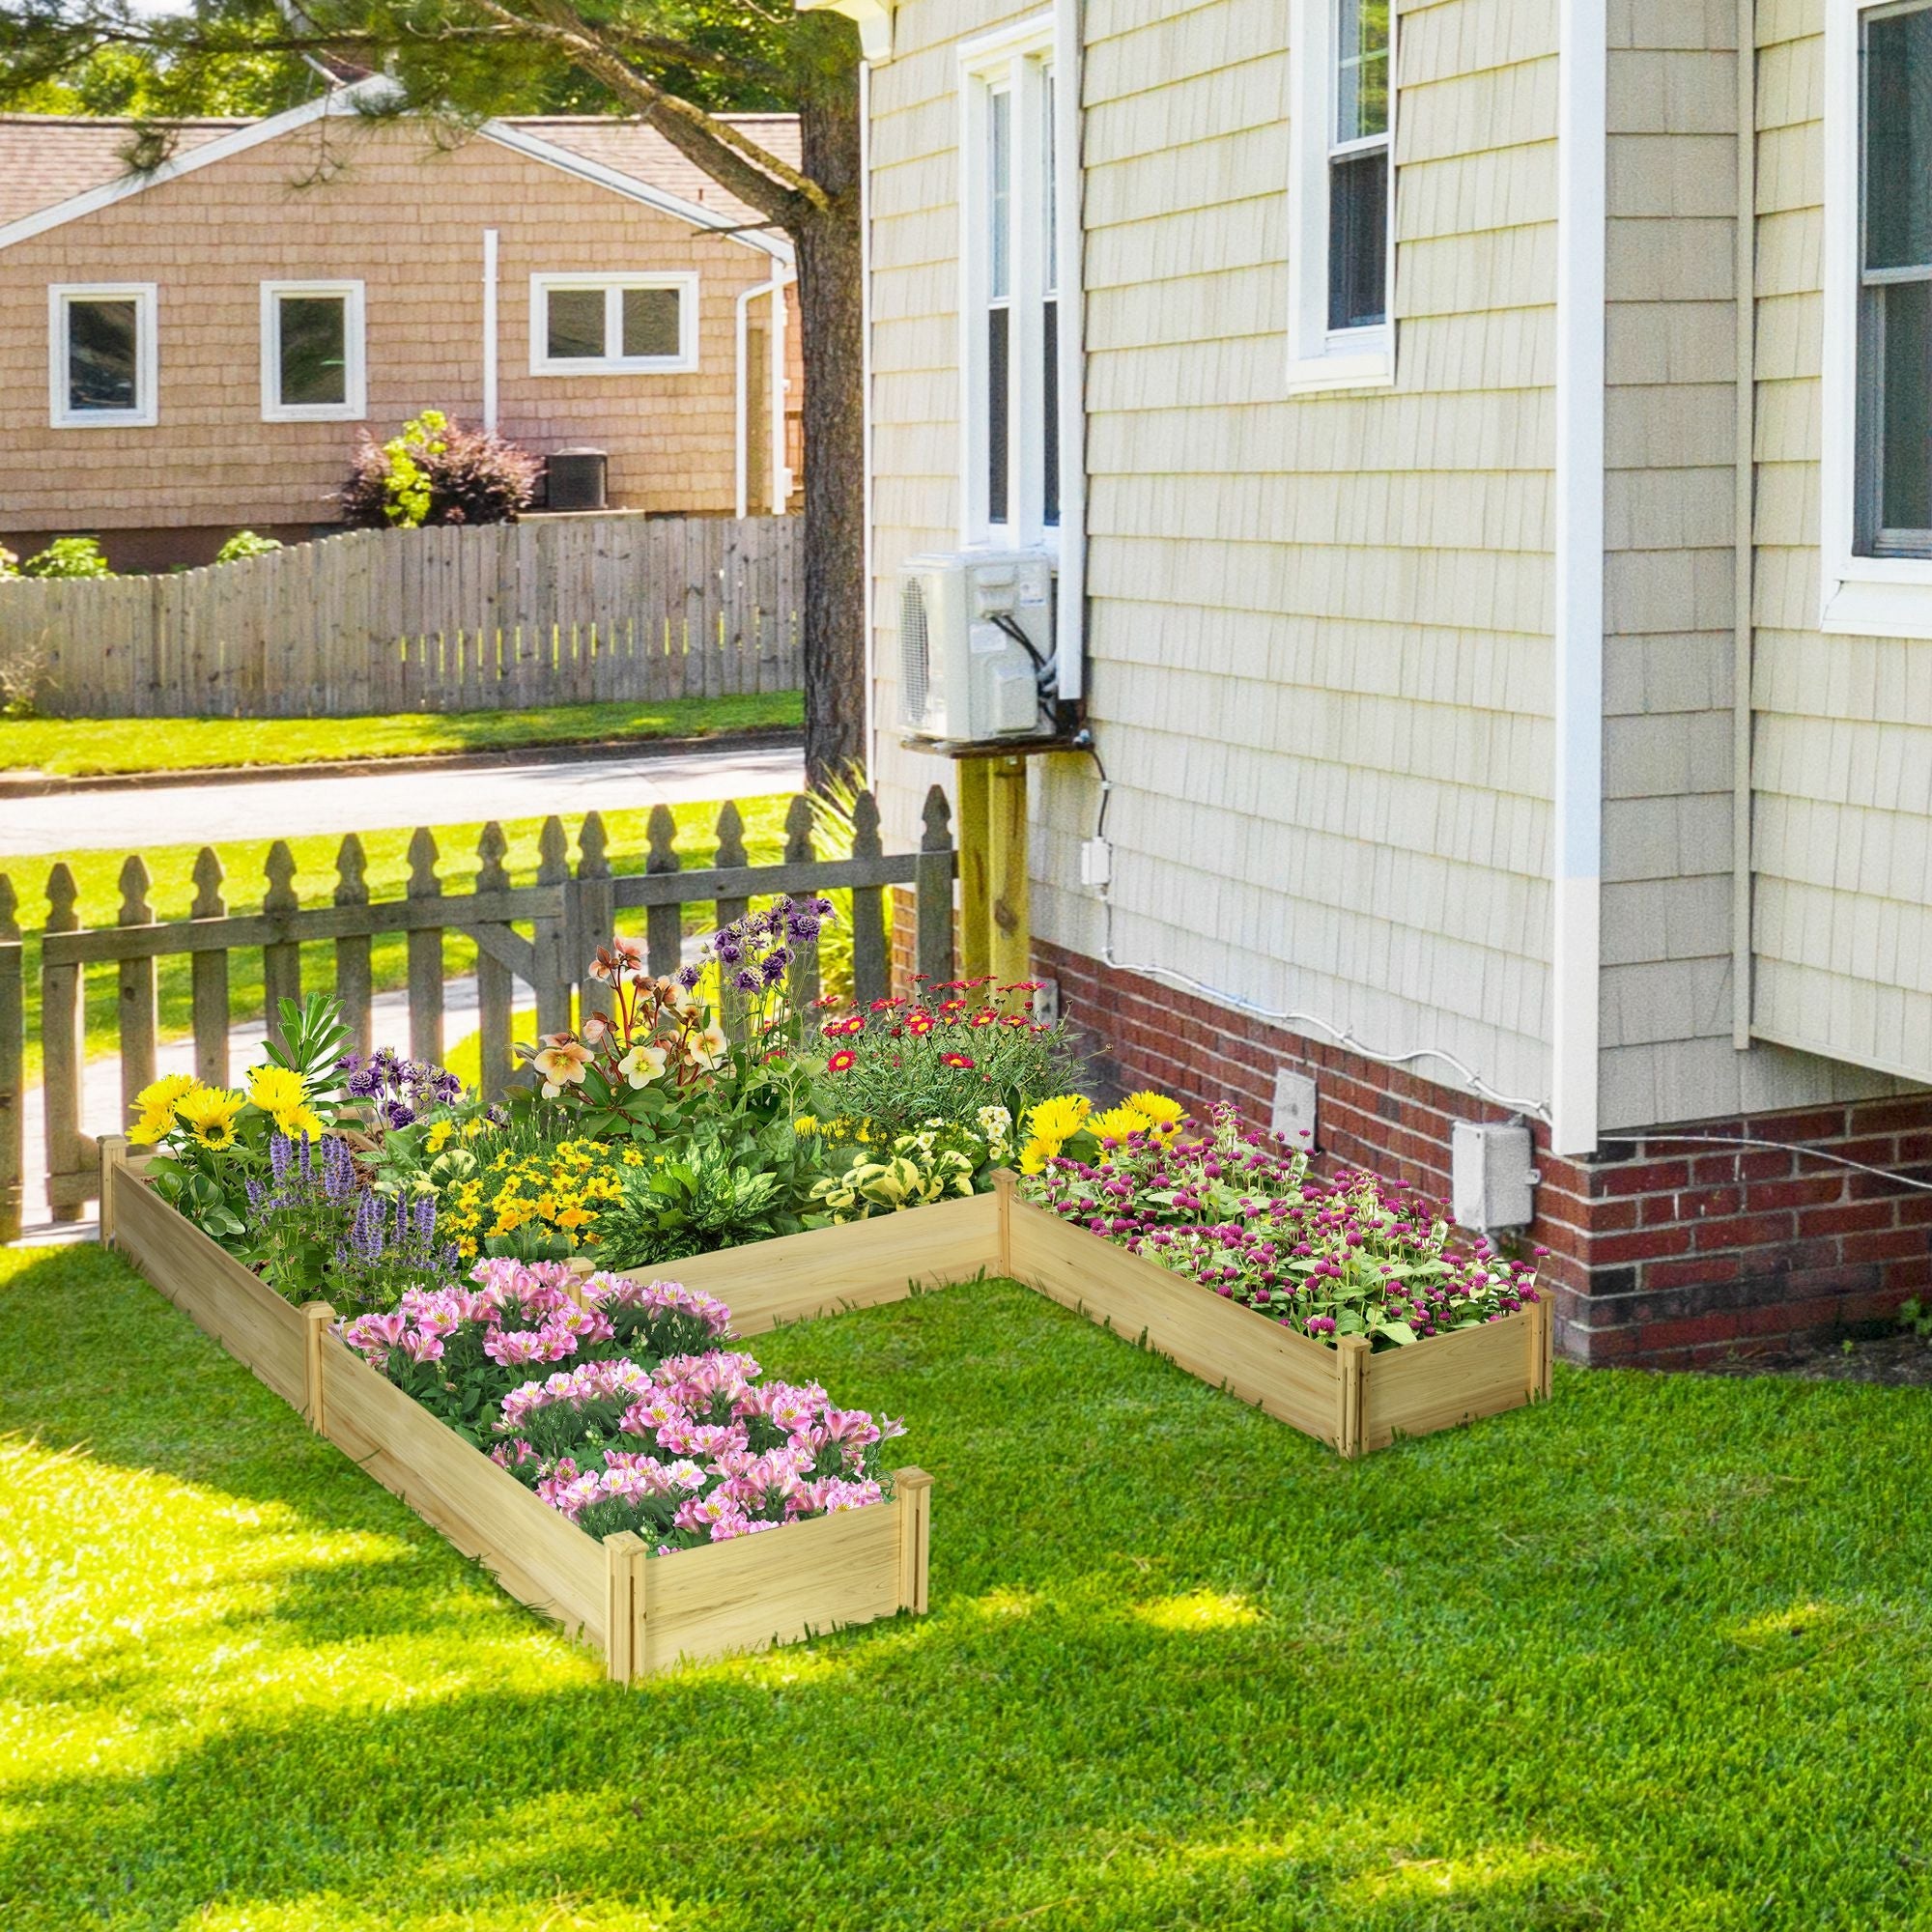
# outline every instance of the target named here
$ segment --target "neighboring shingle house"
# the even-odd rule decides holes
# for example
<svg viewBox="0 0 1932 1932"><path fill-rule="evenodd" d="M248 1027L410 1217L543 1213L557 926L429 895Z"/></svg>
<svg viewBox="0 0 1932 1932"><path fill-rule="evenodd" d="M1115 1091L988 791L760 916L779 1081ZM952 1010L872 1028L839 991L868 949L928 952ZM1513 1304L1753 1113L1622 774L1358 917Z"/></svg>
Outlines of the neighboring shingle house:
<svg viewBox="0 0 1932 1932"><path fill-rule="evenodd" d="M425 407L497 428L542 454L583 444L608 449L611 507L665 513L758 511L787 502L802 392L791 311L789 245L640 123L573 117L497 121L460 140L413 119L367 119L348 88L267 122L189 124L166 165L143 177L128 174L126 123L0 116L0 539L22 555L57 533L95 532L122 568L203 561L240 526L297 539L329 527L360 429L382 440ZM795 119L761 115L754 131L779 154L796 156Z"/></svg>
<svg viewBox="0 0 1932 1932"><path fill-rule="evenodd" d="M1901 1179L1932 1171L1932 0L811 0L857 15L868 47L871 425L878 768L899 837L945 763L899 745L895 568L905 555L1006 539L1058 548L1062 650L1085 649L1087 712L1107 776L1112 905L1078 881L1104 798L1088 756L1035 760L1032 840L1037 963L1131 1077L1267 1113L1278 1068L1316 1076L1323 1149L1446 1193L1453 1120L1532 1118L1541 1168L1535 1227L1573 1355L1677 1364L1781 1335L1876 1320L1931 1281L1932 1197ZM1725 1152L1695 1138L1742 1135L1813 1150Z"/></svg>

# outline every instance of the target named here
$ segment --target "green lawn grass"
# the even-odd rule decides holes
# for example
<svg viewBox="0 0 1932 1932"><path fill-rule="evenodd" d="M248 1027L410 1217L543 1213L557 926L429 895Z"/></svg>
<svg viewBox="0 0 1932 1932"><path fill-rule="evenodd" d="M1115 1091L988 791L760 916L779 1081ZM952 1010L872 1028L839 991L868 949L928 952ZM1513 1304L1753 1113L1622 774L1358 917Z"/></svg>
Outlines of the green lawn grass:
<svg viewBox="0 0 1932 1932"><path fill-rule="evenodd" d="M20 900L29 1074L37 1077L41 1062L40 929L45 918L45 884L53 859L0 857L0 873L10 877ZM195 896L192 876L199 846L180 845L142 851L151 880L149 903L161 921L186 918ZM71 855L67 861L75 877L83 924L112 925L121 905L120 875L126 854L101 851ZM266 841L217 844L230 912L257 912L265 888ZM413 832L403 828L361 835L371 897L401 897L409 876L407 850ZM292 839L297 890L304 905L332 903L340 838L329 835ZM753 863L774 863L783 856L788 797L775 795L740 802L747 851ZM117 977L112 966L92 970L86 989L88 1053L115 1052L119 1028ZM185 953L158 962L158 1005L164 1038L185 1037L191 1021L190 965ZM480 825L438 827L439 875L451 895L472 890ZM612 870L620 874L643 871L649 811L615 809L604 813ZM688 869L710 865L716 853L717 803L671 807L679 831L677 847ZM262 957L259 949L230 954L231 1012L237 1020L261 1016L264 1003ZM542 819L505 821L513 884L534 883ZM377 990L400 987L407 981L406 940L394 934L376 940L373 951ZM333 983L333 946L326 943L303 947L304 985L326 989ZM451 975L472 970L474 944L453 933L444 942L445 968ZM686 916L689 930L703 930L712 923L709 907L692 907ZM565 817L574 865L582 814Z"/></svg>
<svg viewBox="0 0 1932 1932"><path fill-rule="evenodd" d="M0 720L0 770L22 769L71 776L293 764L620 740L708 736L759 727L792 727L802 724L802 694L790 692L659 702L584 704L523 710L306 720L142 719L64 719Z"/></svg>
<svg viewBox="0 0 1932 1932"><path fill-rule="evenodd" d="M1926 1394L1870 1387L1559 1371L1552 1404L1349 1463L1022 1289L978 1284L757 1340L766 1367L909 1417L904 1454L934 1472L931 1613L614 1690L592 1660L517 1607L110 1258L82 1248L0 1260L0 1430L11 1431L1 1518L0 1920L14 1932L204 1927L225 1932L983 1932L1035 1926L1064 1932L1811 1931L1932 1923L1932 1727L1928 1727Z"/></svg>

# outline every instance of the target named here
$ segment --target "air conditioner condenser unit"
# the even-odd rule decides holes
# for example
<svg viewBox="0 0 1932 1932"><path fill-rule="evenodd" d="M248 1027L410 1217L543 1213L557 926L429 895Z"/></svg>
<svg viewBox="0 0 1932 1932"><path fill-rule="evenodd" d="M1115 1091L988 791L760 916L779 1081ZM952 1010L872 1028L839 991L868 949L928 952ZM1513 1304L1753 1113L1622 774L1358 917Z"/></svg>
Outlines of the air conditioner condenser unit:
<svg viewBox="0 0 1932 1932"><path fill-rule="evenodd" d="M903 724L918 737L975 744L1055 735L1058 669L1055 660L1054 579L1051 559L1037 552L970 551L910 557L900 570L900 671Z"/></svg>

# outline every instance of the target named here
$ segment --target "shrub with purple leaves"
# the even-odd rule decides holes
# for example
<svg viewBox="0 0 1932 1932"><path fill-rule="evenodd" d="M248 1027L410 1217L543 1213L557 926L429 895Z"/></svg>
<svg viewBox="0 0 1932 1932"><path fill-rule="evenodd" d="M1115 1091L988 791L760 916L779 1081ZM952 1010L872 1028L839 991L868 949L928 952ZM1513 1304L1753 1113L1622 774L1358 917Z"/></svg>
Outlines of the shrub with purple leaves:
<svg viewBox="0 0 1932 1932"><path fill-rule="evenodd" d="M1234 1109L1222 1107L1207 1136L1179 1139L1149 1130L1099 1137L1097 1159L1050 1158L1042 1173L1020 1182L1028 1197L1074 1223L1320 1342L1363 1335L1378 1350L1501 1319L1538 1298L1534 1264L1502 1258L1482 1241L1467 1243L1429 1199L1400 1184L1355 1171L1320 1179L1303 1151L1289 1152L1264 1135L1244 1128Z"/></svg>

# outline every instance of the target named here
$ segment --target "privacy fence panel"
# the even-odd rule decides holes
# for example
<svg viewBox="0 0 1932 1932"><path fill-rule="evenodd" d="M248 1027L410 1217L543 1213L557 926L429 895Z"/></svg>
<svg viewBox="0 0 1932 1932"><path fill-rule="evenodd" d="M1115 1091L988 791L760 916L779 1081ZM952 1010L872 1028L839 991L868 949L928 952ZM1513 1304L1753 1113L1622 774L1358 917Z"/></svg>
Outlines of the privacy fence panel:
<svg viewBox="0 0 1932 1932"><path fill-rule="evenodd" d="M180 716L306 717L490 709L591 701L650 701L787 690L800 685L798 600L802 583L802 520L602 517L346 534L244 560L164 576L0 583L0 661L37 663L42 711L67 717Z"/></svg>

